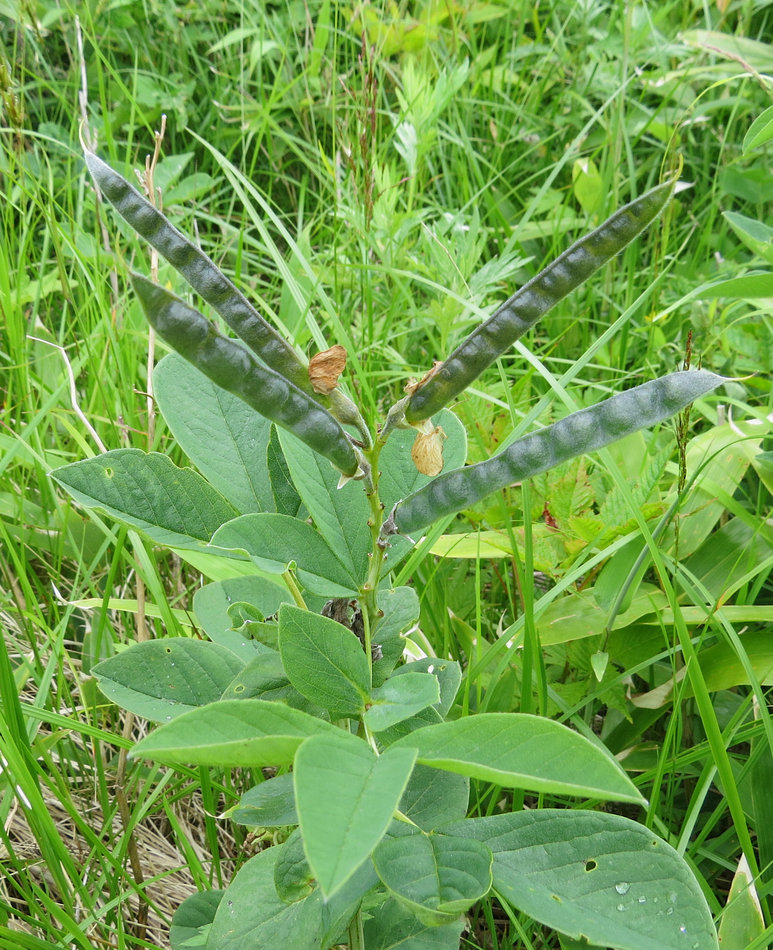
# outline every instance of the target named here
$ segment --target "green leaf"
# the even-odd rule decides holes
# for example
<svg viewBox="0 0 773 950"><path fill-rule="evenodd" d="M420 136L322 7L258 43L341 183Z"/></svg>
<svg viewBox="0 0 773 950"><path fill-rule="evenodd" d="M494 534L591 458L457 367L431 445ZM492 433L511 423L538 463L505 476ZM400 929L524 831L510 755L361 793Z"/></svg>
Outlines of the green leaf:
<svg viewBox="0 0 773 950"><path fill-rule="evenodd" d="M598 603L592 591L572 591L568 596L558 598L550 603L540 614L536 621L542 647L598 635L604 629L609 617L609 610ZM666 598L660 590L649 584L642 584L627 609L615 618L614 627L626 626L641 617L652 613L666 606Z"/></svg>
<svg viewBox="0 0 773 950"><path fill-rule="evenodd" d="M242 670L243 662L229 650L214 643L182 638L163 638L134 644L118 655L98 663L93 669L101 690L107 698L123 708L152 721L165 721L196 708L218 701L230 681Z"/></svg>
<svg viewBox="0 0 773 950"><path fill-rule="evenodd" d="M443 718L433 705L425 708L415 715L399 722L388 729L382 731L378 737L379 746L384 748L390 746L398 740L416 731L431 725L436 725L443 722Z"/></svg>
<svg viewBox="0 0 773 950"><path fill-rule="evenodd" d="M765 272L759 272L716 282L704 287L692 295L695 299L711 299L724 298L757 299L773 297L773 273Z"/></svg>
<svg viewBox="0 0 773 950"><path fill-rule="evenodd" d="M743 143L743 153L746 154L773 139L773 106L766 109L758 116L754 120L747 131Z"/></svg>
<svg viewBox="0 0 773 950"><path fill-rule="evenodd" d="M208 481L241 513L273 511L274 504L269 477L265 462L271 423L239 398L218 386L185 359L175 353L170 353L159 362L153 372L153 390L160 409L179 445Z"/></svg>
<svg viewBox="0 0 773 950"><path fill-rule="evenodd" d="M598 210L601 204L604 192L604 185L596 165L590 158L582 158L575 160L572 169L572 178L574 194L582 210L591 215Z"/></svg>
<svg viewBox="0 0 773 950"><path fill-rule="evenodd" d="M334 620L284 604L279 614L279 646L283 664L289 680L300 693L338 718L360 716L364 712L370 689L370 669L362 645L354 633Z"/></svg>
<svg viewBox="0 0 773 950"><path fill-rule="evenodd" d="M765 923L754 879L744 855L742 855L731 885L726 906L720 919L718 936L723 950L745 950L764 934Z"/></svg>
<svg viewBox="0 0 773 950"><path fill-rule="evenodd" d="M419 599L413 588L400 587L389 590L380 590L377 595L377 603L379 611L382 615L377 620L372 635L372 643L380 645L382 652L382 658L374 662L372 672L373 687L381 686L402 656L403 650L403 641L400 634L406 631L415 623L419 616Z"/></svg>
<svg viewBox="0 0 773 950"><path fill-rule="evenodd" d="M467 812L469 797L469 779L465 776L416 764L400 801L399 810L424 831L429 831L446 822L463 818Z"/></svg>
<svg viewBox="0 0 773 950"><path fill-rule="evenodd" d="M291 596L285 587L265 578L252 576L234 578L205 585L194 593L193 606L196 619L210 639L230 649L246 663L265 649L263 645L247 638L244 634L233 629L233 619L228 610L233 604L242 602L247 603L258 609L265 618L277 612L281 603L291 601Z"/></svg>
<svg viewBox="0 0 773 950"><path fill-rule="evenodd" d="M287 463L281 448L277 427L272 425L266 456L267 472L269 479L275 507L277 512L305 520L305 509L292 481Z"/></svg>
<svg viewBox="0 0 773 950"><path fill-rule="evenodd" d="M419 763L480 779L502 786L569 795L643 803L644 799L613 759L592 742L563 725L541 717L526 714L486 713L418 729L396 741L390 748L413 748L417 750Z"/></svg>
<svg viewBox="0 0 773 950"><path fill-rule="evenodd" d="M368 566L368 554L371 548L370 530L367 523L370 515L368 503L361 484L351 481L338 489L339 476L335 470L302 442L284 430L279 430L280 441L294 484L316 527L336 556L356 582L355 590L366 580Z"/></svg>
<svg viewBox="0 0 773 950"><path fill-rule="evenodd" d="M673 848L642 825L614 814L545 809L460 821L444 827L445 832L485 842L494 854L494 887L512 906L539 921L576 939L585 938L589 943L621 950L712 950L718 947L711 914L699 886L686 862Z"/></svg>
<svg viewBox="0 0 773 950"><path fill-rule="evenodd" d="M492 853L486 845L473 839L438 833L418 834L384 839L375 849L373 859L376 872L392 894L407 905L421 920L435 924L450 923L449 919L463 912L489 892L492 882Z"/></svg>
<svg viewBox="0 0 773 950"><path fill-rule="evenodd" d="M764 258L768 263L773 264L773 228L757 220L735 212L723 212L723 215L737 235L752 252Z"/></svg>
<svg viewBox="0 0 773 950"><path fill-rule="evenodd" d="M272 650L267 650L253 657L236 675L223 692L222 699L245 699L259 697L266 700L276 700L290 686L279 654Z"/></svg>
<svg viewBox="0 0 773 950"><path fill-rule="evenodd" d="M224 890L209 890L195 893L186 898L173 915L169 936L172 950L196 950L196 948L205 948L209 929L224 894Z"/></svg>
<svg viewBox="0 0 773 950"><path fill-rule="evenodd" d="M288 946L288 936L292 934L292 950L319 950L324 929L323 903L318 890L305 900L286 904L277 894L274 882L274 869L282 850L280 847L271 847L251 858L238 872L223 896L209 933L206 950L244 950L249 947L261 947L270 948Z"/></svg>
<svg viewBox="0 0 773 950"><path fill-rule="evenodd" d="M291 772L268 779L250 789L241 797L239 804L229 811L228 816L234 821L241 824L267 828L297 825L298 819L295 807L293 777Z"/></svg>
<svg viewBox="0 0 773 950"><path fill-rule="evenodd" d="M296 803L308 860L324 894L329 898L344 885L366 859L385 833L409 779L416 757L412 749L389 750L377 757L365 742L339 730L336 734L313 737L303 744L296 755L294 772Z"/></svg>
<svg viewBox="0 0 773 950"><path fill-rule="evenodd" d="M411 457L411 451L416 435L416 429L396 429L390 436L383 448L379 460L381 474L379 485L379 495L386 511L390 511L397 502L432 480L432 476L423 475L417 469ZM444 409L432 418L432 425L439 425L444 431L446 438L443 444L443 472L457 469L464 465L467 457L467 439L466 430L456 415L448 409Z"/></svg>
<svg viewBox="0 0 773 950"><path fill-rule="evenodd" d="M229 767L261 767L289 765L302 741L310 736L327 733L336 729L330 723L284 705L255 699L241 700L223 700L181 715L171 722L160 727L137 744L131 752L132 757L144 757L168 764L187 764Z"/></svg>
<svg viewBox="0 0 773 950"><path fill-rule="evenodd" d="M306 589L324 596L337 597L351 595L357 591L357 582L313 527L286 514L265 513L244 515L227 523L214 534L211 545L229 550L245 552L260 570L273 574L282 574L288 569L288 565L295 564L299 581Z"/></svg>
<svg viewBox="0 0 773 950"><path fill-rule="evenodd" d="M433 926L421 921L398 901L391 899L380 907L373 910L364 925L365 941L368 950L459 950L461 935L466 922L461 917L455 922L438 926Z"/></svg>
<svg viewBox="0 0 773 950"><path fill-rule="evenodd" d="M412 673L419 672L431 674L438 681L440 697L435 707L443 719L449 711L456 697L461 682L462 674L460 665L456 661L429 657L424 657L401 666L395 672L392 679Z"/></svg>
<svg viewBox="0 0 773 950"><path fill-rule="evenodd" d="M382 686L372 691L368 707L362 720L371 731L376 733L410 717L426 707L439 702L440 696L438 680L430 674L421 672L410 672L401 676L393 676Z"/></svg>
<svg viewBox="0 0 773 950"><path fill-rule="evenodd" d="M284 843L274 869L274 881L277 893L284 902L293 902L304 899L313 893L315 881L305 855L303 841L300 829L296 828Z"/></svg>
<svg viewBox="0 0 773 950"><path fill-rule="evenodd" d="M102 510L113 517L145 532L154 542L172 547L203 549L219 526L237 516L236 510L198 474L191 470L178 468L165 456L158 453L145 453L137 449L117 449L93 458L63 466L51 472L51 477L60 484L81 504Z"/></svg>
<svg viewBox="0 0 773 950"><path fill-rule="evenodd" d="M695 551L711 535L720 519L728 511L722 494L732 497L740 485L761 444L766 431L764 427L745 421L736 421L702 431L689 442L686 455L687 472L697 472L697 477L689 493L680 507L679 556L684 558Z"/></svg>

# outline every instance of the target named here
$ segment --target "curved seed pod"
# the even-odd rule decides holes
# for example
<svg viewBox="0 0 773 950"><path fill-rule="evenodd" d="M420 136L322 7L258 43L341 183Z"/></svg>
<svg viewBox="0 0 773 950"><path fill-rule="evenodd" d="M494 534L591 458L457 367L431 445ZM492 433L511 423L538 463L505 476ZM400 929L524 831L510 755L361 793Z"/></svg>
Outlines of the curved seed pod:
<svg viewBox="0 0 773 950"><path fill-rule="evenodd" d="M358 461L353 448L342 428L327 410L281 375L258 361L253 354L239 343L220 334L208 319L165 289L139 274L132 274L132 283L149 321L163 339L221 388L239 397L266 418L288 430L321 455L326 457L344 474L351 477L358 473Z"/></svg>
<svg viewBox="0 0 773 950"><path fill-rule="evenodd" d="M268 324L248 300L205 254L194 245L127 181L93 153L85 150L85 161L101 192L129 224L172 265L250 348L269 366L307 392L311 392L306 365L287 341Z"/></svg>
<svg viewBox="0 0 773 950"><path fill-rule="evenodd" d="M488 460L441 475L399 503L385 523L383 534L398 532L408 535L442 517L469 507L493 492L554 467L578 455L590 453L640 429L651 426L669 417L724 382L724 378L707 371L698 370L673 373L618 394L592 407L575 412L556 423L519 440Z"/></svg>
<svg viewBox="0 0 773 950"><path fill-rule="evenodd" d="M594 231L578 240L555 260L517 291L459 345L442 364L438 365L417 387L410 397L405 413L407 421L412 423L429 418L461 392L495 360L555 305L622 250L659 215L670 199L678 178L677 174L617 211Z"/></svg>

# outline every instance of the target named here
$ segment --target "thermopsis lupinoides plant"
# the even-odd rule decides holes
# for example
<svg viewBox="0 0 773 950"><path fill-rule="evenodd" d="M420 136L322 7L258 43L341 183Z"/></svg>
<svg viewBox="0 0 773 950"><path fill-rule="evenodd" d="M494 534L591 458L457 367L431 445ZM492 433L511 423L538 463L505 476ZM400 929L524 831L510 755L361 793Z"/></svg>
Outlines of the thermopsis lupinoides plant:
<svg viewBox="0 0 773 950"><path fill-rule="evenodd" d="M337 383L344 361L340 346L308 363L267 322L210 260L107 164L88 151L85 159L100 192L230 326L242 342L220 334L210 320L161 285L133 273L131 281L149 321L175 352L161 360L153 376L157 399L170 427L207 479L156 454L124 449L56 469L53 477L79 501L112 514L221 578L198 591L193 607L208 642L181 637L140 643L94 668L104 694L162 726L135 746L134 754L163 763L278 770L246 792L229 817L248 826L286 829L278 844L249 859L223 894L194 896L175 915L171 938L176 949L193 939L210 950L262 947L323 948L344 942L351 947L457 948L467 909L493 889L514 907L564 934L624 950L717 947L716 934L700 888L683 858L646 827L612 814L549 808L466 819L470 779L534 792L643 803L639 790L599 744L550 719L513 713L484 713L460 718L455 699L462 673L458 663L436 657L401 664L403 635L418 619L418 602L411 588L390 586L390 571L418 531L504 487L666 419L723 381L706 371L683 371L645 383L521 438L486 461L465 468L465 432L446 405L542 316L651 224L671 199L679 172L617 212L527 283L392 407L380 429L372 430Z"/></svg>

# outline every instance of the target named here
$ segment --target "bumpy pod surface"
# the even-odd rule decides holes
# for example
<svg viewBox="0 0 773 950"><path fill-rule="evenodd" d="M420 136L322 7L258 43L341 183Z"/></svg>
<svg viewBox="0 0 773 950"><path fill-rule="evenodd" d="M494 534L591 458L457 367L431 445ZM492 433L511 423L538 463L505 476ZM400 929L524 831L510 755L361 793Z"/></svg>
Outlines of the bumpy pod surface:
<svg viewBox="0 0 773 950"><path fill-rule="evenodd" d="M349 476L356 474L358 465L354 450L343 429L327 410L281 375L259 362L250 351L236 341L222 335L207 318L162 287L137 274L132 274L132 282L149 322L167 343L220 387L240 398L266 418L291 432L321 455L329 459L340 471Z"/></svg>
<svg viewBox="0 0 773 950"><path fill-rule="evenodd" d="M207 255L197 248L127 181L93 153L85 151L85 161L100 190L125 220L178 271L200 295L259 357L263 362L307 392L311 391L306 366L288 342L268 324L253 306Z"/></svg>
<svg viewBox="0 0 773 950"><path fill-rule="evenodd" d="M658 216L671 198L678 176L656 187L617 211L594 231L578 240L555 260L517 291L463 341L411 395L405 411L406 420L411 423L430 418L467 387L497 358L554 306L621 251Z"/></svg>
<svg viewBox="0 0 773 950"><path fill-rule="evenodd" d="M469 507L493 492L554 467L574 457L597 450L631 433L663 421L724 382L724 378L706 370L677 372L641 385L611 397L597 405L571 414L558 422L519 440L488 460L441 475L422 488L408 496L397 505L390 520L399 533L410 534L438 519Z"/></svg>

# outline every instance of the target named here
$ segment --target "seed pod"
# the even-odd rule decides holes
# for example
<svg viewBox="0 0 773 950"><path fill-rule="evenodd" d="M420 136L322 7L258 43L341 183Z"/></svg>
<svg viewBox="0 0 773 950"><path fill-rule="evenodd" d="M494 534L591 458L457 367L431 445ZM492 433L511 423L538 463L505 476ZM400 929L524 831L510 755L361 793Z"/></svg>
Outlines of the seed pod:
<svg viewBox="0 0 773 950"><path fill-rule="evenodd" d="M575 412L556 423L519 440L488 460L441 475L397 504L385 526L384 535L396 531L408 535L438 519L469 507L493 492L554 467L574 457L595 451L642 428L651 426L671 416L724 382L724 378L707 371L700 370L673 373L618 394L592 407Z"/></svg>
<svg viewBox="0 0 773 950"><path fill-rule="evenodd" d="M217 385L240 398L266 418L291 432L321 455L329 459L341 472L350 477L358 473L358 461L353 448L344 431L331 414L311 397L281 375L258 361L253 354L238 342L220 334L208 319L164 288L137 274L132 274L132 282L148 320L162 338Z"/></svg>
<svg viewBox="0 0 773 950"><path fill-rule="evenodd" d="M622 250L659 215L670 199L678 178L678 174L617 211L594 231L578 240L554 261L517 291L459 345L444 362L428 373L411 394L405 413L406 420L411 423L430 418L467 387L495 360L555 305Z"/></svg>
<svg viewBox="0 0 773 950"><path fill-rule="evenodd" d="M248 300L205 254L194 245L127 181L93 153L85 150L85 161L101 192L129 224L176 269L200 295L259 357L263 362L307 392L311 393L306 366L290 344L268 324Z"/></svg>

